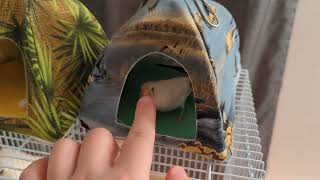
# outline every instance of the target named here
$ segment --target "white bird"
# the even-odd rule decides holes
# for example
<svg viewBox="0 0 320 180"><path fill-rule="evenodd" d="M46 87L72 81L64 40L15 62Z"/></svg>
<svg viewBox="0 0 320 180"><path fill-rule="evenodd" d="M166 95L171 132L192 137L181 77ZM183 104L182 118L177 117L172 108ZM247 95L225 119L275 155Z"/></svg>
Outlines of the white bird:
<svg viewBox="0 0 320 180"><path fill-rule="evenodd" d="M179 115L179 120L183 117L184 109L185 102L188 97L192 91L192 88L190 80L188 77L176 77L178 78L166 79L168 80L151 81L144 83L141 87L141 96L150 96L153 100L155 104L157 110L161 112L165 112L174 110L178 108L181 108L180 117Z"/></svg>

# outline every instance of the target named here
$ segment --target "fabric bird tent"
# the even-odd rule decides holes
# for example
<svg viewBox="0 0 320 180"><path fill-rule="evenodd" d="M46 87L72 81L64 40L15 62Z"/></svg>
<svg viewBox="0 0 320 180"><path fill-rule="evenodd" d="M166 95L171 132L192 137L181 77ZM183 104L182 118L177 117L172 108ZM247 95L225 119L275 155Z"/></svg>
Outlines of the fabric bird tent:
<svg viewBox="0 0 320 180"><path fill-rule="evenodd" d="M96 60L107 44L107 39L102 29L99 24L90 12L77 0L56 0L48 1L26 0L0 0L0 117L0 128L6 130L23 133L37 137L47 141L53 142L64 135L74 122L77 116L83 91Z"/></svg>
<svg viewBox="0 0 320 180"><path fill-rule="evenodd" d="M177 120L178 111L166 112L157 112L157 123L156 128L157 138L156 143L162 145L178 146L185 151L207 155L214 159L225 160L231 149L233 119L235 115L235 87L240 73L239 34L234 20L230 13L222 6L214 1L200 0L186 0L182 1L170 0L144 0L136 13L112 38L111 42L99 59L93 72L93 80L86 91L80 112L80 118L84 124L91 128L104 126L119 138L125 138L132 123L135 105L139 98L139 91L142 84L148 81L155 81L183 76L189 77L194 92L187 99L185 105L186 112L181 121Z"/></svg>

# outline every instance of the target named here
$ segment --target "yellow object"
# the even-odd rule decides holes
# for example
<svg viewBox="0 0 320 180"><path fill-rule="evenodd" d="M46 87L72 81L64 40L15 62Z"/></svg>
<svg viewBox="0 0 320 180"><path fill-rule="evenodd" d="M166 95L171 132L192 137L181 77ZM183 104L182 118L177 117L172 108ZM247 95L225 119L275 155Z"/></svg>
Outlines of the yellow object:
<svg viewBox="0 0 320 180"><path fill-rule="evenodd" d="M230 53L233 47L234 43L234 39L233 37L236 30L237 29L233 29L227 33L226 38L226 49L227 53Z"/></svg>
<svg viewBox="0 0 320 180"><path fill-rule="evenodd" d="M1 83L0 90L0 117L22 117L27 115L27 111L25 106L23 105L26 100L26 88L24 64L23 65L22 56L20 51L14 42L6 38L0 38L0 85Z"/></svg>

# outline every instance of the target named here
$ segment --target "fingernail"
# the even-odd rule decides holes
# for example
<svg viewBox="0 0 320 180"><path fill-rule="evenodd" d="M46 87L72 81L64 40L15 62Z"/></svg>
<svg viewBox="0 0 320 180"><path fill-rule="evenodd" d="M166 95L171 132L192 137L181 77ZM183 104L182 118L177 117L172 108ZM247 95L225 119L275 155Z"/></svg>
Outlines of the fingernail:
<svg viewBox="0 0 320 180"><path fill-rule="evenodd" d="M156 109L153 101L151 97L147 96L143 96L145 97L140 98L137 104L136 111L136 115L139 115L146 114L146 113L150 115L149 117L156 117Z"/></svg>
<svg viewBox="0 0 320 180"><path fill-rule="evenodd" d="M155 106L153 101L151 97L149 96L142 96L144 97L140 98L137 104L137 108L138 107L142 109L149 108L153 108L155 111Z"/></svg>
<svg viewBox="0 0 320 180"><path fill-rule="evenodd" d="M153 103L153 101L151 97L149 96L144 96L140 98L138 102L139 105L144 105L149 103Z"/></svg>

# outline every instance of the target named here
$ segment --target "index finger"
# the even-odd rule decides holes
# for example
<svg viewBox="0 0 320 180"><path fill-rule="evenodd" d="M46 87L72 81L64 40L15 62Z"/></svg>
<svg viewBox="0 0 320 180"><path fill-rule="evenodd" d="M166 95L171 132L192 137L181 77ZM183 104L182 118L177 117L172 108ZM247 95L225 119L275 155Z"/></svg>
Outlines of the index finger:
<svg viewBox="0 0 320 180"><path fill-rule="evenodd" d="M155 135L156 109L152 99L146 96L141 98L137 104L134 121L127 138L122 147L121 153L119 158L115 166L125 170L129 173L130 178L135 179L149 179L149 175L151 167Z"/></svg>

